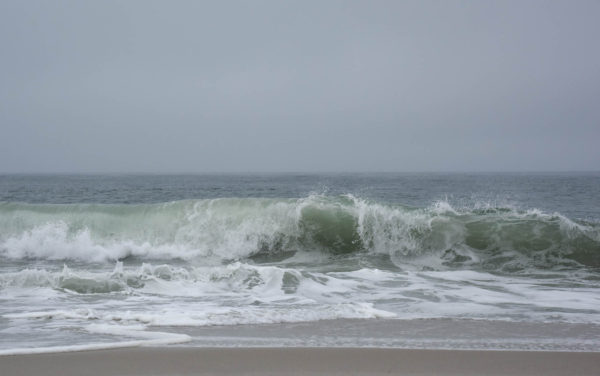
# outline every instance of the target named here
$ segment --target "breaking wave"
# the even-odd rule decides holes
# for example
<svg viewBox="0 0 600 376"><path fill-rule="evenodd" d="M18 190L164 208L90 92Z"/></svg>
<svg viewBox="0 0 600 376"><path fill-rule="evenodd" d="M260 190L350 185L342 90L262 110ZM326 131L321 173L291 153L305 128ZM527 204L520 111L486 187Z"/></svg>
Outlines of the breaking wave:
<svg viewBox="0 0 600 376"><path fill-rule="evenodd" d="M112 262L129 258L144 260L167 260L176 259L201 263L218 263L253 258L260 261L281 260L301 254L368 259L389 258L394 267L433 270L449 268L473 268L511 272L531 268L544 269L557 268L600 267L600 224L572 220L558 213L546 213L536 209L527 210L479 205L468 208L455 208L443 200L425 208L414 208L368 201L350 195L336 196L313 195L298 199L230 198L179 201L159 204L129 205L80 204L61 205L45 204L0 203L0 256L9 259L75 260L81 262Z"/></svg>

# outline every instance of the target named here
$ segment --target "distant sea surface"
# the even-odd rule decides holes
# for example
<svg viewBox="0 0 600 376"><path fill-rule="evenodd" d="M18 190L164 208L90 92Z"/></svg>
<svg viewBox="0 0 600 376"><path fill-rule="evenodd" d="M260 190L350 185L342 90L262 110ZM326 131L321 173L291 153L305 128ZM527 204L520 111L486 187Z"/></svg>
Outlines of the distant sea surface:
<svg viewBox="0 0 600 376"><path fill-rule="evenodd" d="M0 175L0 354L184 343L201 346L318 346L528 349L537 350L600 351L600 173L412 174L67 175Z"/></svg>

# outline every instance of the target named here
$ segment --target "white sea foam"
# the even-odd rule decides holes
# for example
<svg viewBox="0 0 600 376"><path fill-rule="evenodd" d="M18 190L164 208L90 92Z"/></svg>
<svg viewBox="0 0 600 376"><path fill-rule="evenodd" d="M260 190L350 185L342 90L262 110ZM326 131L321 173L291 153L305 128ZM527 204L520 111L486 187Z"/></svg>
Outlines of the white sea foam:
<svg viewBox="0 0 600 376"><path fill-rule="evenodd" d="M99 334L107 343L92 343L63 347L43 346L36 349L4 349L2 354L17 351L68 351L160 343L184 338L154 333L153 327L289 323L347 318L457 318L549 322L600 323L600 302L597 276L592 268L598 264L598 225L574 221L557 213L490 206L463 208L441 201L422 209L372 202L349 195L338 197L315 195L300 199L236 199L196 200L154 205L0 205L0 257L6 261L0 274L0 315L5 325L0 335L15 339L15 347L23 347L29 334L42 329L57 334L43 345L61 343L62 337Z"/></svg>
<svg viewBox="0 0 600 376"><path fill-rule="evenodd" d="M70 333L84 332L102 334L106 342L89 341L85 344L69 346L3 349L0 354L70 351L174 343L190 338L155 331L156 327L291 323L337 319L399 318L404 320L431 318L465 318L519 321L600 323L600 300L597 295L597 286L577 287L546 287L554 281L549 275L542 284L525 277L508 277L470 270L455 271L395 272L369 268L325 273L272 266L253 265L237 262L223 266L189 267L145 264L131 268L118 262L112 270L91 272L66 267L58 271L27 271L13 273L9 284L6 277L0 290L0 300L11 300L11 305L0 306L1 320L8 320L13 331L1 331L4 336L20 338L22 334L42 329ZM103 292L81 293L66 289L59 283L68 279L86 282L93 279L98 285L104 285L106 280L122 283L125 288Z"/></svg>
<svg viewBox="0 0 600 376"><path fill-rule="evenodd" d="M526 277L510 277L469 270L395 273L365 268L353 271L324 273L304 271L273 266L259 266L237 262L217 267L181 267L145 264L139 267L125 268L118 262L113 271L99 272L76 271L65 267L61 272L25 271L3 275L1 295L16 302L29 297L27 301L39 304L48 297L62 299L56 293L46 294L40 289L38 294L21 293L24 286L47 288L49 292L63 290L68 294L84 294L98 297L85 306L60 310L31 311L25 302L22 306L13 303L13 308L23 311L3 312L6 319L98 320L105 322L136 322L151 325L190 325L197 326L308 321L341 318L365 318L397 316L401 318L436 317L500 318L571 321L576 322L599 322L591 312L600 312L600 298L596 295L597 286L581 287L561 286L549 276L540 283ZM115 294L122 295L122 299L109 298ZM104 300L111 303L104 307ZM549 289L548 284L556 285Z"/></svg>
<svg viewBox="0 0 600 376"><path fill-rule="evenodd" d="M35 312L27 312L3 315L4 318L16 320L68 320L81 324L87 321L107 323L100 328L110 328L111 332L105 330L101 333L119 335L145 336L147 332L132 331L132 325L143 323L144 327L135 330L144 329L146 325L157 326L201 326L288 323L327 320L359 318L363 319L372 318L390 318L397 317L394 313L374 308L372 303L355 303L317 304L309 302L291 307L281 306L247 306L224 307L212 304L200 307L192 304L159 305L155 310L119 311L85 309L59 310Z"/></svg>
<svg viewBox="0 0 600 376"><path fill-rule="evenodd" d="M120 260L131 257L149 260L187 260L204 264L218 264L225 260L241 260L259 253L272 255L284 252L301 252L305 255L349 253L363 251L372 254L388 255L399 268L417 270L423 268L444 269L448 263L458 262L464 265L477 265L499 249L508 257L506 266L511 269L528 267L535 252L544 252L552 256L538 259L550 263L587 263L595 264L599 261L588 250L598 246L600 239L600 227L575 222L557 213L548 214L536 209L522 211L512 208L455 208L445 201L438 201L428 208L416 209L370 202L350 195L335 197L315 195L300 199L222 199L185 201L161 205L119 206L102 205L56 206L12 205L10 210L0 210L0 257L11 259L75 260L82 262L100 262ZM565 261L562 257L564 253L577 255Z"/></svg>
<svg viewBox="0 0 600 376"><path fill-rule="evenodd" d="M122 326L95 324L84 328L91 333L110 334L122 337L136 337L142 339L123 341L99 343L88 343L79 345L57 346L6 349L0 350L0 356L28 354L54 353L111 349L132 347L165 345L188 342L192 340L189 335L150 331L144 331L145 327L139 326Z"/></svg>

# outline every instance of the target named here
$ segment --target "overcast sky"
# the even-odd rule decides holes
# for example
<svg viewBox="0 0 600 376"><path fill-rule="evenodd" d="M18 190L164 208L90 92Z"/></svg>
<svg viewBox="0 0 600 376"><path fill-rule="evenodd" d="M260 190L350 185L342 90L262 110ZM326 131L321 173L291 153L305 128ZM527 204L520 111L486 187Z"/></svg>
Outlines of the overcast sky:
<svg viewBox="0 0 600 376"><path fill-rule="evenodd" d="M0 172L172 172L308 171L463 171L600 170L600 1L212 1L1 1L0 9Z"/></svg>

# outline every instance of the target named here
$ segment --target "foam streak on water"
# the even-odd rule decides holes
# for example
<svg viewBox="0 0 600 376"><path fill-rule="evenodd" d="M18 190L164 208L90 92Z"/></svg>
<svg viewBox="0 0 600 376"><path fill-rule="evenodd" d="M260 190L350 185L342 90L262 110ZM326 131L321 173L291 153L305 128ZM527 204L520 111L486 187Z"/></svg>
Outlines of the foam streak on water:
<svg viewBox="0 0 600 376"><path fill-rule="evenodd" d="M177 328L304 323L326 320L382 319L391 320L467 320L558 325L600 325L600 224L595 218L574 219L558 212L510 204L501 205L478 201L460 205L448 199L434 200L423 207L345 194L310 194L299 198L227 197L182 200L154 203L40 203L0 202L0 354L73 350L178 343L191 340ZM586 346L576 347L577 337L569 339L569 348L599 351L594 338L580 338ZM406 339L374 340L368 343L393 346L416 342ZM280 340L256 340L263 344L288 343ZM360 343L348 338L343 346ZM518 339L526 348L533 343Z"/></svg>

